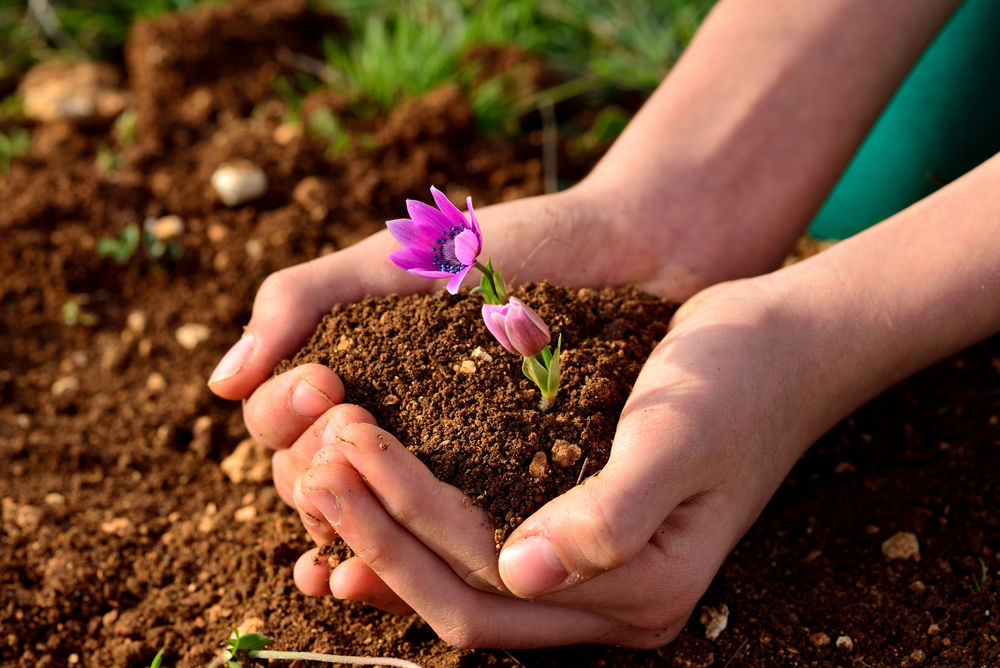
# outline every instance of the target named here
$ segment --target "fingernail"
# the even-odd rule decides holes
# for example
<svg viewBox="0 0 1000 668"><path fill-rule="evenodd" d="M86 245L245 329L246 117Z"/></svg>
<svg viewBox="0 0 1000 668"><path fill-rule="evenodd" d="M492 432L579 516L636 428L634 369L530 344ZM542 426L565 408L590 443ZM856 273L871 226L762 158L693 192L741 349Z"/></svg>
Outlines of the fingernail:
<svg viewBox="0 0 1000 668"><path fill-rule="evenodd" d="M516 596L529 597L543 593L565 581L568 577L567 571L554 548L548 540L541 536L531 536L503 550L499 557L499 569L504 581Z"/></svg>
<svg viewBox="0 0 1000 668"><path fill-rule="evenodd" d="M341 518L341 503L339 498L331 489L319 490L303 487L302 491L309 501L333 527L339 525Z"/></svg>
<svg viewBox="0 0 1000 668"><path fill-rule="evenodd" d="M209 385L230 378L241 371L252 354L255 348L255 340L253 334L248 331L226 353L213 371L208 382Z"/></svg>
<svg viewBox="0 0 1000 668"><path fill-rule="evenodd" d="M340 425L337 424L335 415L332 419L329 419L321 437L321 442L325 447L335 443L340 430Z"/></svg>
<svg viewBox="0 0 1000 668"><path fill-rule="evenodd" d="M290 400L291 410L301 417L312 418L317 417L334 405L331 399L305 380L300 380L293 389Z"/></svg>
<svg viewBox="0 0 1000 668"><path fill-rule="evenodd" d="M301 479L297 479L293 487L293 499L298 510L302 521L308 527L317 527L321 525L321 521L309 511L316 511L311 503L306 500L301 488Z"/></svg>

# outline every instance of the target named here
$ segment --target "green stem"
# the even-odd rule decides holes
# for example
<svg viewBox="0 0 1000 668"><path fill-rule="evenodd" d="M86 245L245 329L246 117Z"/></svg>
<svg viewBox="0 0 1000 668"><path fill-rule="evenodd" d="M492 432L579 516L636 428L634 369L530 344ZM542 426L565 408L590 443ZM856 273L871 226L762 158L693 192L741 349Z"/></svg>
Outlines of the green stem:
<svg viewBox="0 0 1000 668"><path fill-rule="evenodd" d="M248 653L251 658L286 660L303 660L334 664L378 666L391 666L401 668L422 668L418 664L401 659L378 657L358 657L309 652L269 650L256 650Z"/></svg>

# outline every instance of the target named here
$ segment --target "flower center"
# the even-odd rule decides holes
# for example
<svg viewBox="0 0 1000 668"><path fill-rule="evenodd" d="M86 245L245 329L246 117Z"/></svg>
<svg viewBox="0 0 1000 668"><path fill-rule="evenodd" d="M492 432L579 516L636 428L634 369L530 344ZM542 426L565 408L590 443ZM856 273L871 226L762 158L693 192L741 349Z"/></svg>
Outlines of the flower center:
<svg viewBox="0 0 1000 668"><path fill-rule="evenodd" d="M435 247L433 251L433 264L438 270L454 274L456 274L467 267L458 260L455 250L455 245L454 238L464 230L462 226L454 225L449 228L445 235L435 240Z"/></svg>

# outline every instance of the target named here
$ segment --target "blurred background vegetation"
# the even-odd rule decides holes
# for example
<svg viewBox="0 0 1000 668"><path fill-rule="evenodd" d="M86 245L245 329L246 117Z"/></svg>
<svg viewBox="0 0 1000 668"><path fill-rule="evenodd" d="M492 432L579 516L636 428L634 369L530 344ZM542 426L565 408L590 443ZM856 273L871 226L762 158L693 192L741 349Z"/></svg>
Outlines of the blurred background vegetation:
<svg viewBox="0 0 1000 668"><path fill-rule="evenodd" d="M294 116L303 95L327 86L347 100L352 114L369 115L383 112L408 97L420 95L448 81L459 85L467 93L482 131L517 133L517 120L530 111L543 109L570 98L584 95L594 107L603 109L593 124L599 142L617 134L627 121L630 113L614 103L626 96L643 98L653 90L687 44L715 0L442 0L428 1L382 0L312 0L311 5L337 13L347 20L347 35L324 40L323 59L303 59L300 76L277 78L274 90ZM122 50L132 21L224 0L29 0L18 2L0 2L0 119L19 108L14 90L21 75L34 63L52 59L122 61ZM489 73L489 59L470 57L475 49L516 49L541 63L553 74L543 87L518 85L517 67ZM343 133L332 116L322 114L304 121L312 132L336 140Z"/></svg>

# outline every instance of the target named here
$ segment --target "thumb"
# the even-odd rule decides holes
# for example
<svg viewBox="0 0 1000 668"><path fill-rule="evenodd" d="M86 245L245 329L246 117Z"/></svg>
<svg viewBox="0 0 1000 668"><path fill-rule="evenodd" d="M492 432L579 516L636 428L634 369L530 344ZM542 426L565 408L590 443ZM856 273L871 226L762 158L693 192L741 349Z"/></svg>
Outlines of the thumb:
<svg viewBox="0 0 1000 668"><path fill-rule="evenodd" d="M323 315L337 303L356 301L369 294L378 295L394 292L413 292L421 286L419 280L393 268L385 257L395 244L387 233L379 233L345 250L276 272L266 278L255 297L251 319L239 341L224 355L211 375L208 385L215 394L228 399L241 399L252 393L256 387L270 376L279 361L294 354L310 335Z"/></svg>
<svg viewBox="0 0 1000 668"><path fill-rule="evenodd" d="M518 597L529 597L561 591L628 563L638 555L661 528L668 515L679 505L702 490L704 473L692 448L684 447L692 442L683 425L687 423L669 403L672 390L660 388L654 407L634 392L621 418L608 463L600 473L546 504L513 532L499 555L499 573L506 586Z"/></svg>

